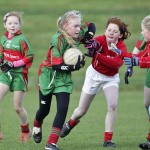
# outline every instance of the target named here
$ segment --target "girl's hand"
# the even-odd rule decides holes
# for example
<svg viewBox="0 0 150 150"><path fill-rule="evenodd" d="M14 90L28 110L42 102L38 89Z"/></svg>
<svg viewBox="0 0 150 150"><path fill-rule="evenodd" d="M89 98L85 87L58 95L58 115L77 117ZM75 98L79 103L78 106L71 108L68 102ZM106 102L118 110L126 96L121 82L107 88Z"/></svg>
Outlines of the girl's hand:
<svg viewBox="0 0 150 150"><path fill-rule="evenodd" d="M124 60L125 65L127 65L127 67L138 66L139 64L138 57L137 57L134 55L132 55L132 58L124 57L123 62Z"/></svg>
<svg viewBox="0 0 150 150"><path fill-rule="evenodd" d="M133 67L127 67L127 68L124 78L126 84L129 84L128 77L131 77L133 73Z"/></svg>
<svg viewBox="0 0 150 150"><path fill-rule="evenodd" d="M111 50L117 54L117 55L121 55L121 50L117 48L117 46L113 43L111 43Z"/></svg>
<svg viewBox="0 0 150 150"><path fill-rule="evenodd" d="M13 68L14 68L14 67L13 63L9 62L7 62L3 64L2 63L1 70L6 73L7 72Z"/></svg>

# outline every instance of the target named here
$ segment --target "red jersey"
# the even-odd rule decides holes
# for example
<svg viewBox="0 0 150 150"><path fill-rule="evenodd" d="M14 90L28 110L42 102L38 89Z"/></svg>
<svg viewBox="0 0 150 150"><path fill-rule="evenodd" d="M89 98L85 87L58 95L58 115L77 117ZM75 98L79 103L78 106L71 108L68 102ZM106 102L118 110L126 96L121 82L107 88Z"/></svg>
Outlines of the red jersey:
<svg viewBox="0 0 150 150"><path fill-rule="evenodd" d="M139 53L140 54L134 55L137 56L139 60L139 64L140 68L150 68L150 42L148 42L144 50Z"/></svg>
<svg viewBox="0 0 150 150"><path fill-rule="evenodd" d="M135 47L139 49L140 51L144 49L147 43L144 39L143 35L140 35L140 36L137 42L136 43Z"/></svg>
<svg viewBox="0 0 150 150"><path fill-rule="evenodd" d="M139 49L141 45L143 40L141 40L139 39L136 43L135 47L138 49Z"/></svg>
<svg viewBox="0 0 150 150"><path fill-rule="evenodd" d="M123 64L123 61L116 53L109 49L106 41L106 36L105 35L99 36L98 36L94 38L98 43L99 41L101 52L96 54L93 58L92 61L92 65L95 70L100 73L108 76L113 76L118 73L119 69ZM115 45L124 53L128 52L127 51L127 50L126 46L122 40L119 40L117 44Z"/></svg>
<svg viewBox="0 0 150 150"><path fill-rule="evenodd" d="M141 38L137 41L136 46L139 50L143 50L138 54L134 54L137 58L138 56L139 62L139 67L142 68L150 68L150 42L146 42L145 43L144 38ZM132 53L122 53L120 57L122 58L127 57L132 58Z"/></svg>

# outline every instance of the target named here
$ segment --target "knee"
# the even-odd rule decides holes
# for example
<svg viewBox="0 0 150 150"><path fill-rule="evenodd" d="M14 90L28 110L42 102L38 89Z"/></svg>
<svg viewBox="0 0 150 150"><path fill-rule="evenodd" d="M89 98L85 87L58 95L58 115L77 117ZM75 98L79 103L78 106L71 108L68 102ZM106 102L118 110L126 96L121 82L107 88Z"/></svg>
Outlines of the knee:
<svg viewBox="0 0 150 150"><path fill-rule="evenodd" d="M14 107L15 112L18 114L20 114L23 109L22 107Z"/></svg>
<svg viewBox="0 0 150 150"><path fill-rule="evenodd" d="M40 112L43 116L47 116L49 114L50 110L42 110L44 111L40 111Z"/></svg>
<svg viewBox="0 0 150 150"><path fill-rule="evenodd" d="M112 104L108 106L108 110L113 111L117 111L117 107L118 107L117 103L113 104Z"/></svg>
<svg viewBox="0 0 150 150"><path fill-rule="evenodd" d="M40 106L37 112L37 115L43 117L41 118L45 117L44 118L49 114L50 110L50 106L44 105L40 105ZM40 120L40 119L39 118L39 120Z"/></svg>

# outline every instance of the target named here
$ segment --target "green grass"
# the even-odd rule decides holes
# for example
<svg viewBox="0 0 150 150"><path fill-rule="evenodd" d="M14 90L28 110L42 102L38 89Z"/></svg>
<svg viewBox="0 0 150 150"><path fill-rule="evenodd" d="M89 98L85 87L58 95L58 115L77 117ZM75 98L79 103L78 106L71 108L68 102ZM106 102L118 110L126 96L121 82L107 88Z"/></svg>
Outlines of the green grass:
<svg viewBox="0 0 150 150"><path fill-rule="evenodd" d="M33 64L30 70L29 79L29 91L26 95L24 104L29 116L29 123L32 130L33 122L38 106L38 95L37 84L38 80L37 75L38 67L45 55L49 47L52 36L57 30L56 22L59 16L69 10L76 9L81 11L84 13L84 17L83 21L95 22L97 29L96 35L103 34L105 29L105 23L110 16L120 16L124 21L128 23L132 35L129 39L125 41L129 50L131 52L140 33L140 28L141 20L146 16L150 14L149 5L149 0L138 0L134 1L128 0L110 0L104 1L92 0L83 0L83 2L76 0L62 0L58 1L48 0L43 1L39 0L34 1L32 0L15 0L11 1L1 0L0 5L0 19L1 17L0 35L2 35L5 31L3 27L2 20L4 14L9 11L15 10L24 12L23 21L24 19L23 33L27 36L31 43L35 56ZM130 85L124 84L124 75L126 68L124 65L120 70L120 76L121 80L120 85L120 91L118 112L118 116L115 128L113 140L118 144L118 148L115 150L134 150L138 149L138 143L145 141L148 130L148 123L146 113L143 104L143 87L145 78L146 70L135 67L133 77L129 78ZM106 102L103 94L98 94L94 100L87 114L82 118L80 123L72 132L68 137L59 140L58 145L64 150L101 150L106 149L101 146L103 141L104 123L106 112ZM43 150L50 132L52 123L56 110L55 97L52 105L50 115L44 120L43 129L43 141L39 144L35 144L32 138L28 144L18 143L18 139L20 132L20 122L16 114L13 109L12 93L8 93L1 104L0 122L2 126L4 140L0 142L0 150ZM78 104L80 93L83 83L86 69L90 63L91 59L87 57L87 62L84 68L80 71L73 73L74 91L72 95L67 119L69 119L73 111ZM84 51L84 49L81 45L80 49Z"/></svg>
<svg viewBox="0 0 150 150"><path fill-rule="evenodd" d="M119 97L118 116L114 133L114 137L113 140L118 144L118 148L115 150L133 150L138 149L138 143L145 141L145 137L147 136L148 125L148 121L147 119L145 110L143 106L143 97L142 92L131 91L133 92L121 91ZM106 103L104 95L101 93L96 97L92 103L90 108L88 112L81 120L78 126L65 138L59 140L58 144L62 149L69 150L76 150L74 149L83 150L101 150L106 149L101 146L103 142L104 122L105 117L106 113ZM1 105L1 122L4 140L0 142L0 150L7 150L5 149L13 150L39 150L44 149L48 136L50 132L52 122L56 111L55 98L53 100L51 111L50 113L44 121L43 128L43 141L39 144L35 144L32 138L28 144L23 144L18 142L18 138L20 133L19 120L13 109L12 97L12 93L9 93ZM30 90L26 96L26 99L24 104L27 110L29 115L30 127L32 127L33 120L38 106L38 101L37 90L30 89ZM67 121L69 119L73 111L78 104L79 96L79 91L75 91L71 96L71 100L69 110L67 117Z"/></svg>

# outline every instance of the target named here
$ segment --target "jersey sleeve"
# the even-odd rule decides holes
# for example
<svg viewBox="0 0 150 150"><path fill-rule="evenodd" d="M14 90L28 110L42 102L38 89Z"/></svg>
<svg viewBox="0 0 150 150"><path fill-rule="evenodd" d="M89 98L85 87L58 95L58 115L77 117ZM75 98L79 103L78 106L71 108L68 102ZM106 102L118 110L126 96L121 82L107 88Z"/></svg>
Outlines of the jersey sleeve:
<svg viewBox="0 0 150 150"><path fill-rule="evenodd" d="M139 60L139 64L140 68L150 68L150 57L149 56L150 52L149 45L147 45L145 49L138 54L135 56L137 56Z"/></svg>
<svg viewBox="0 0 150 150"><path fill-rule="evenodd" d="M23 39L20 41L21 45L22 52L24 57L23 56L22 60L25 64L27 67L28 68L30 68L32 64L34 56L31 46L29 42L25 37L24 39Z"/></svg>
<svg viewBox="0 0 150 150"><path fill-rule="evenodd" d="M99 53L97 53L96 57L97 57L99 61L100 61L107 66L108 66L113 69L117 69L121 67L123 64L122 58L121 60L120 57L116 55L116 56L112 58L113 57L108 57L103 55Z"/></svg>
<svg viewBox="0 0 150 150"><path fill-rule="evenodd" d="M98 60L102 62L100 63L102 63L109 67L113 69L119 69L123 64L123 57L121 56L119 56L114 52L110 50L108 50L108 54L110 55L104 55L100 53L97 57L99 57ZM127 53L127 49L125 43L124 45L123 41L119 40L119 41L116 46L121 50L121 53L125 54ZM103 38L99 36L100 37L95 38L100 42L100 41L104 42L103 41L99 39Z"/></svg>
<svg viewBox="0 0 150 150"><path fill-rule="evenodd" d="M140 68L150 68L150 57L141 57L143 58L139 58L139 64Z"/></svg>

